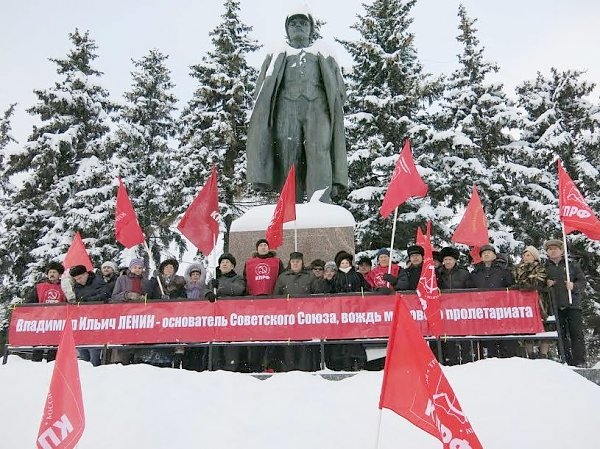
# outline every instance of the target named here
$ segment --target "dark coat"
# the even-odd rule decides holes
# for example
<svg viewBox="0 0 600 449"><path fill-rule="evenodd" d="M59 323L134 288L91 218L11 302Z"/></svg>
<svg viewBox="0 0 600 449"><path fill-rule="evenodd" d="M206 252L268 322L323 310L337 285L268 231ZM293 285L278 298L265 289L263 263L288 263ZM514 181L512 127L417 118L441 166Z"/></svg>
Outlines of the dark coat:
<svg viewBox="0 0 600 449"><path fill-rule="evenodd" d="M581 295L585 290L587 283L584 272L579 264L575 261L569 260L569 269L570 279L574 284L574 288L571 293L573 304L569 304L568 294L565 283L566 281L566 274L565 259L563 257L558 264L548 259L544 265L549 280L556 281L555 285L548 289L553 297L556 304L560 309L568 308L581 309Z"/></svg>
<svg viewBox="0 0 600 449"><path fill-rule="evenodd" d="M290 270L286 270L277 279L273 294L276 295L302 296L306 296L311 294L318 293L317 290L315 278L305 270L296 273Z"/></svg>
<svg viewBox="0 0 600 449"><path fill-rule="evenodd" d="M120 276L116 273L113 273L111 277L107 278L106 278L100 273L96 273L97 278L99 278L99 282L102 282L106 291L108 299L112 296L112 293L116 284L117 278Z"/></svg>
<svg viewBox="0 0 600 449"><path fill-rule="evenodd" d="M507 288L515 284L511 271L501 261L500 263L494 260L489 268L482 262L476 264L471 275L472 286L475 288L484 289L492 289Z"/></svg>
<svg viewBox="0 0 600 449"><path fill-rule="evenodd" d="M224 297L241 296L245 294L246 286L246 282L244 278L236 273L234 270L233 270L228 273L224 274L219 274L218 278L218 282L217 295L220 297Z"/></svg>
<svg viewBox="0 0 600 449"><path fill-rule="evenodd" d="M395 290L416 290L421 274L422 264L418 265L412 265L403 270L400 271L397 283L396 282Z"/></svg>
<svg viewBox="0 0 600 449"><path fill-rule="evenodd" d="M172 299L187 298L187 295L185 287L186 282L184 277L179 275L174 275L168 278L161 273L158 276L151 279L154 287L153 289L152 298L162 298L163 293L158 282L160 280L165 295Z"/></svg>
<svg viewBox="0 0 600 449"><path fill-rule="evenodd" d="M86 284L82 285L76 282L73 282L73 290L75 294L76 301L81 302L106 301L110 298L104 281L101 276L97 276L92 272L88 272L88 278Z"/></svg>
<svg viewBox="0 0 600 449"><path fill-rule="evenodd" d="M444 266L440 266L437 271L438 287L441 289L463 289L472 288L471 275L468 270L458 267L456 264L451 270L447 270Z"/></svg>
<svg viewBox="0 0 600 449"><path fill-rule="evenodd" d="M129 274L119 276L115 284L112 295L111 299L114 301L122 301L127 300L127 294L133 291L132 288L132 280L135 276L131 273L127 273ZM142 295L147 295L153 298L152 294L154 290L154 283L150 280L142 276L141 281L141 285Z"/></svg>
<svg viewBox="0 0 600 449"><path fill-rule="evenodd" d="M357 272L353 266L348 273L338 270L333 279L335 293L343 293L367 291L372 289L361 273Z"/></svg>

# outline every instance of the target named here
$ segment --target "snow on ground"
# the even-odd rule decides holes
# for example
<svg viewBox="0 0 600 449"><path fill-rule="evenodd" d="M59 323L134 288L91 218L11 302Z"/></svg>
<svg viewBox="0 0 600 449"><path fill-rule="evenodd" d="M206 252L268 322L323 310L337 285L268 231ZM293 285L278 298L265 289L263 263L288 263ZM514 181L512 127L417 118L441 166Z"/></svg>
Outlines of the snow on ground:
<svg viewBox="0 0 600 449"><path fill-rule="evenodd" d="M271 447L291 449L339 448L354 449L375 448L381 372L364 372L340 381L331 381L306 373L295 372L275 375L267 380L259 380L249 375L223 372L201 373L139 365L125 366L111 365L94 368L85 362L79 362L86 415L86 428L78 449L133 448L157 449L190 447L263 449ZM562 449L569 447L580 449L597 449L600 445L597 428L600 417L600 388L562 365L546 360L515 359L491 359L444 369L485 449ZM0 438L0 448L17 449L34 447L53 364L29 362L12 355L6 365L0 367L0 421L4 430ZM439 442L389 411L383 411L379 449L401 448L438 449L442 447Z"/></svg>

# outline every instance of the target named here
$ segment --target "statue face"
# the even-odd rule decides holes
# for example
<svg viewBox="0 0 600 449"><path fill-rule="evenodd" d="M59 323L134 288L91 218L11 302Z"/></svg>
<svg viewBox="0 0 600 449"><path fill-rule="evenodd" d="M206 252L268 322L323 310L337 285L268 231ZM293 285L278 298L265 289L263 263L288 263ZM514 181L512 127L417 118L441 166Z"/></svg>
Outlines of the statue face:
<svg viewBox="0 0 600 449"><path fill-rule="evenodd" d="M299 48L307 47L310 41L311 25L307 17L300 15L292 17L288 22L286 30L292 47Z"/></svg>

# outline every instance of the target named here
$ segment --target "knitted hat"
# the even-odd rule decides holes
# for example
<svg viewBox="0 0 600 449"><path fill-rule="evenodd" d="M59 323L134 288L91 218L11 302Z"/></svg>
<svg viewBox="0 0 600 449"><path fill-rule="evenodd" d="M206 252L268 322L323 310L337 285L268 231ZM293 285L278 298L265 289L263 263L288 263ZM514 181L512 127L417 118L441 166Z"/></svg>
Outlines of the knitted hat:
<svg viewBox="0 0 600 449"><path fill-rule="evenodd" d="M451 257L455 259L455 260L459 260L460 254L459 250L453 247L444 247L440 252L440 256L442 260L442 262L445 257Z"/></svg>
<svg viewBox="0 0 600 449"><path fill-rule="evenodd" d="M101 266L101 268L108 267L112 268L113 272L115 272L117 271L117 267L115 263L111 261L105 261Z"/></svg>
<svg viewBox="0 0 600 449"><path fill-rule="evenodd" d="M422 256L424 256L424 248L418 245L412 245L407 247L407 254L409 257L414 254L418 254Z"/></svg>
<svg viewBox="0 0 600 449"><path fill-rule="evenodd" d="M342 261L347 259L350 264L352 264L353 260L353 255L345 251L341 251L336 254L335 258L335 262L338 267Z"/></svg>
<svg viewBox="0 0 600 449"><path fill-rule="evenodd" d="M292 260L303 260L303 254L299 252L295 251L290 254L289 258L290 262Z"/></svg>
<svg viewBox="0 0 600 449"><path fill-rule="evenodd" d="M137 265L138 266L144 267L144 260L140 258L135 258L131 260L129 264L129 270L130 270L135 266Z"/></svg>
<svg viewBox="0 0 600 449"><path fill-rule="evenodd" d="M379 250L378 250L376 254L376 259L378 260L380 255L385 255L389 256L390 254L389 250L387 248L383 248Z"/></svg>
<svg viewBox="0 0 600 449"><path fill-rule="evenodd" d="M540 255L539 252L536 247L531 246L527 246L523 251L523 253L528 252L533 256L534 260L538 261L539 263L540 259Z"/></svg>
<svg viewBox="0 0 600 449"><path fill-rule="evenodd" d="M71 268L70 267L69 273L71 277L75 277L88 272L87 268L83 265L76 265Z"/></svg>
<svg viewBox="0 0 600 449"><path fill-rule="evenodd" d="M219 257L218 262L220 266L221 261L224 260L229 260L234 267L236 266L236 260L234 256L232 254L228 253L224 253Z"/></svg>
<svg viewBox="0 0 600 449"><path fill-rule="evenodd" d="M333 261L329 261L325 263L324 268L325 270L336 271L337 271L337 266L335 262Z"/></svg>
<svg viewBox="0 0 600 449"><path fill-rule="evenodd" d="M264 238L258 239L255 245L255 248L258 249L258 246L263 243L265 243L269 246L270 246L268 240Z"/></svg>
<svg viewBox="0 0 600 449"><path fill-rule="evenodd" d="M494 246L490 244L487 244L480 247L479 255L481 256L481 254L485 251L491 251L495 254L496 254L496 250Z"/></svg>
<svg viewBox="0 0 600 449"><path fill-rule="evenodd" d="M164 268L168 265L172 265L175 273L178 271L179 265L178 261L174 259L167 259L163 261L162 261L159 266L159 272L163 274Z"/></svg>
<svg viewBox="0 0 600 449"><path fill-rule="evenodd" d="M64 273L65 269L63 265L61 263L57 262L50 262L46 267L45 271L46 275L50 270L56 270L61 275Z"/></svg>
<svg viewBox="0 0 600 449"><path fill-rule="evenodd" d="M544 244L544 249L546 250L549 248L547 247L553 246L563 249L563 243L561 240L555 239L549 239L551 240L547 240Z"/></svg>

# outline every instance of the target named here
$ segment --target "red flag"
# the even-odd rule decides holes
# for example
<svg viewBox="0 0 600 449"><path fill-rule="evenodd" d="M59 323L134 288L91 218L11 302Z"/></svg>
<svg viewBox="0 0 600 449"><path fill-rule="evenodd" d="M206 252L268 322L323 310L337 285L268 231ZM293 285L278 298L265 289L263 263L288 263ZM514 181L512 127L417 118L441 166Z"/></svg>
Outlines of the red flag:
<svg viewBox="0 0 600 449"><path fill-rule="evenodd" d="M70 319L67 317L58 350L50 385L38 434L36 448L41 449L70 449L75 447L85 429L85 420L81 388L76 351Z"/></svg>
<svg viewBox="0 0 600 449"><path fill-rule="evenodd" d="M592 240L600 240L600 221L588 205L583 196L564 168L561 161L558 161L559 183L559 216L565 227L565 232L568 234L575 231L580 231Z"/></svg>
<svg viewBox="0 0 600 449"><path fill-rule="evenodd" d="M482 449L482 446L461 407L439 364L418 329L402 299L397 299L387 351L379 408L390 409L423 430L442 441L444 449L457 448Z"/></svg>
<svg viewBox="0 0 600 449"><path fill-rule="evenodd" d="M76 232L74 238L70 247L65 256L63 263L64 266L67 270L72 267L78 265L84 265L88 271L93 271L93 265L88 254L79 232Z"/></svg>
<svg viewBox="0 0 600 449"><path fill-rule="evenodd" d="M417 170L413 159L411 147L409 139L405 139L403 147L400 153L400 156L396 163L394 171L380 209L380 214L385 218L397 207L412 197L424 197L427 193L428 187L420 176Z"/></svg>
<svg viewBox="0 0 600 449"><path fill-rule="evenodd" d="M119 177L119 185L117 193L117 197L115 215L115 228L116 240L127 248L129 248L145 242L145 237L142 229L139 224L135 211L128 196L126 188Z"/></svg>
<svg viewBox="0 0 600 449"><path fill-rule="evenodd" d="M283 243L283 223L296 220L296 187L295 164L290 169L275 209L274 214L266 231L266 238L270 247L276 249Z"/></svg>
<svg viewBox="0 0 600 449"><path fill-rule="evenodd" d="M475 185L473 185L472 194L462 219L455 231L451 239L454 243L462 243L473 247L471 251L471 255L474 263L480 262L479 248L489 242L488 225L483 207Z"/></svg>
<svg viewBox="0 0 600 449"><path fill-rule="evenodd" d="M417 226L416 238L415 243L416 241L416 245L423 247L424 247L425 243L425 236L424 236L420 225Z"/></svg>
<svg viewBox="0 0 600 449"><path fill-rule="evenodd" d="M205 255L210 254L214 248L219 232L218 214L219 216L218 201L217 176L216 168L213 166L211 174L206 183L202 188L198 195L190 205L183 216L177 227L180 232L187 238Z"/></svg>
<svg viewBox="0 0 600 449"><path fill-rule="evenodd" d="M426 316L430 334L437 337L443 334L443 324L441 314L440 292L438 288L434 262L433 260L430 230L431 222L427 222L427 234L423 238L424 258L422 266L420 278L416 290L418 296L423 310Z"/></svg>

